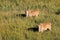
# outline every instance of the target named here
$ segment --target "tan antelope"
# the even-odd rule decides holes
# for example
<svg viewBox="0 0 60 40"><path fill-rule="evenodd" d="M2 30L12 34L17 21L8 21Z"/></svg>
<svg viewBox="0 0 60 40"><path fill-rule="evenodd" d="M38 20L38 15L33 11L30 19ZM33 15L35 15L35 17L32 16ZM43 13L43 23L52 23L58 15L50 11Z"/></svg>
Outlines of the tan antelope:
<svg viewBox="0 0 60 40"><path fill-rule="evenodd" d="M39 10L26 10L25 12L26 16L38 16L39 14Z"/></svg>
<svg viewBox="0 0 60 40"><path fill-rule="evenodd" d="M49 22L47 23L40 23L38 26L39 33L40 32L42 32L48 29L51 30L51 23Z"/></svg>

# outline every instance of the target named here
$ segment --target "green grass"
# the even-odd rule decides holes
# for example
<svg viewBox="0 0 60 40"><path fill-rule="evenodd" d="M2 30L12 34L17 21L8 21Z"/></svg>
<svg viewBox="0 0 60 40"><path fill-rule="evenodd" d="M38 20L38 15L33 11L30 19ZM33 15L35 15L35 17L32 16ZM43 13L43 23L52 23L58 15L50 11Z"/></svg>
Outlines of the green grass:
<svg viewBox="0 0 60 40"><path fill-rule="evenodd" d="M54 14L60 10L60 0L0 0L0 40L60 40L60 15L59 15ZM45 21L50 21L52 24L52 31L45 31L42 33L37 32L39 31L35 32L32 30L28 31L28 28L34 28L40 23L47 22ZM41 14L40 13L38 17L24 17L20 16L20 14L24 14L24 11L27 9L40 9L41 11L40 10Z"/></svg>

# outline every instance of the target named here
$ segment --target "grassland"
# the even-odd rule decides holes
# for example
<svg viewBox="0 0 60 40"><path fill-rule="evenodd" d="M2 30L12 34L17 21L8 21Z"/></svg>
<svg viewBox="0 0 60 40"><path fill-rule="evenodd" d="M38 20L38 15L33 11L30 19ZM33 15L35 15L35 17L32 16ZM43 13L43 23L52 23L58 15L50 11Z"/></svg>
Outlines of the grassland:
<svg viewBox="0 0 60 40"><path fill-rule="evenodd" d="M58 14L55 14L60 12L60 0L0 0L0 40L60 40L60 15L56 15ZM31 30L27 30L30 28L34 28L40 23L47 22L45 21L50 21L52 24L52 31L46 31L42 33L40 33L37 31ZM25 13L23 12L28 9L40 9L41 11L40 10L41 14L39 14L39 16L37 18L33 17L24 17L20 15Z"/></svg>

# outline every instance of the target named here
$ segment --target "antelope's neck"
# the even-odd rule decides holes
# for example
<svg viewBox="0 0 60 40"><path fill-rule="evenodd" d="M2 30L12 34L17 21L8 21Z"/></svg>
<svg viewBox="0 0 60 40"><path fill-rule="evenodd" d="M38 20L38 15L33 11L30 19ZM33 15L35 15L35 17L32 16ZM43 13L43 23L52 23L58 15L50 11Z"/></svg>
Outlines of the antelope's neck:
<svg viewBox="0 0 60 40"><path fill-rule="evenodd" d="M41 26L39 26L39 31L41 31Z"/></svg>
<svg viewBox="0 0 60 40"><path fill-rule="evenodd" d="M26 15L28 16L28 10Z"/></svg>

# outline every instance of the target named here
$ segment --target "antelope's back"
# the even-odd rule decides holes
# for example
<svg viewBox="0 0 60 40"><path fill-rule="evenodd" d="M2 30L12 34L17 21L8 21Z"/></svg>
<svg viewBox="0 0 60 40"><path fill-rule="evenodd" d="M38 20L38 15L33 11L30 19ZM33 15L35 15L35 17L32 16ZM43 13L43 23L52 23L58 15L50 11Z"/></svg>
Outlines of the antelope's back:
<svg viewBox="0 0 60 40"><path fill-rule="evenodd" d="M41 23L40 25L44 28L46 28L51 27L51 23Z"/></svg>

